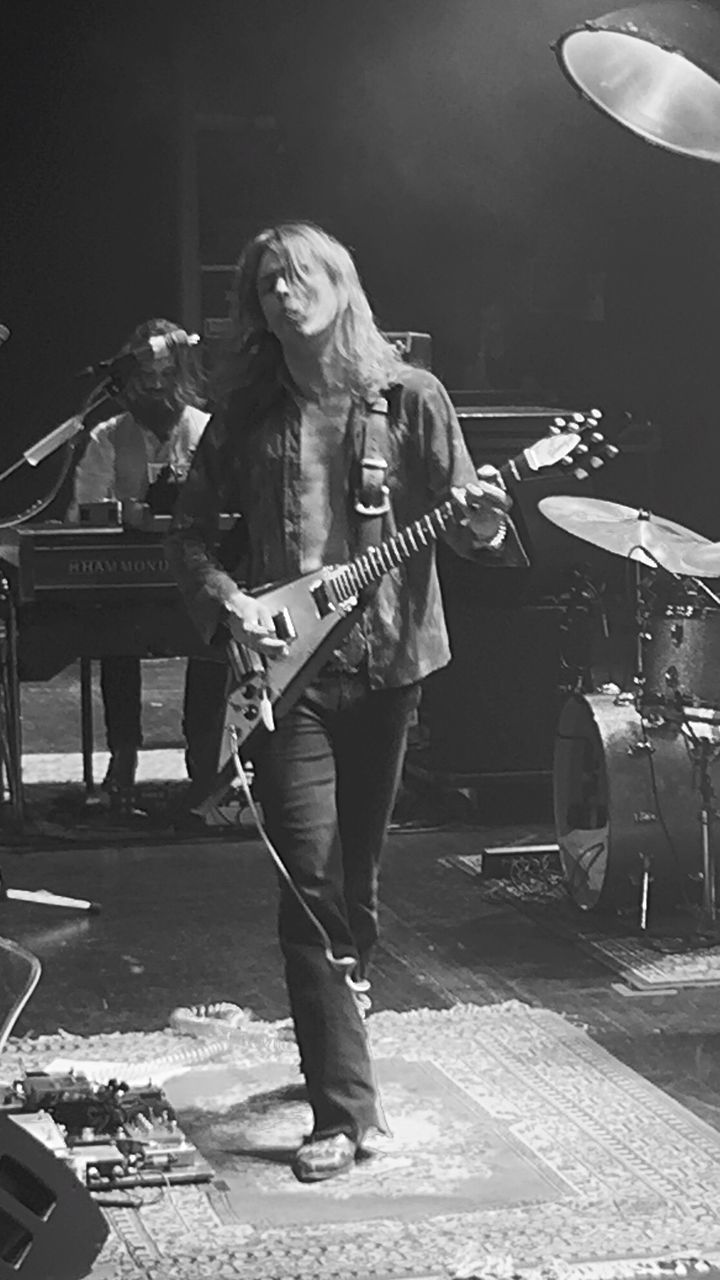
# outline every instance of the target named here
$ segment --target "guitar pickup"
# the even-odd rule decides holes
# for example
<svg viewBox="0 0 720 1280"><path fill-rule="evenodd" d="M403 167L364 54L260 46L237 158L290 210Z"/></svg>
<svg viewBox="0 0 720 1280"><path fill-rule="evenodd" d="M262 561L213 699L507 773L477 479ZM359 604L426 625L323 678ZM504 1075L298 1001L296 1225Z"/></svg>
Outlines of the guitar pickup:
<svg viewBox="0 0 720 1280"><path fill-rule="evenodd" d="M274 615L272 619L277 637L283 641L288 642L297 639L297 632L294 626L289 610L286 607Z"/></svg>
<svg viewBox="0 0 720 1280"><path fill-rule="evenodd" d="M324 618L336 610L336 606L330 595L327 582L321 578L310 590L315 605L320 618Z"/></svg>

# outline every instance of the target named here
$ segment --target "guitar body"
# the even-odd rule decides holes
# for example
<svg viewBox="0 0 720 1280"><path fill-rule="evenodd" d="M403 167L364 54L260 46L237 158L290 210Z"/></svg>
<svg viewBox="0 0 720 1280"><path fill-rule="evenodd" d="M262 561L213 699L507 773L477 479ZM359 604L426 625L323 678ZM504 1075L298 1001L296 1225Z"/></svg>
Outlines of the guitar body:
<svg viewBox="0 0 720 1280"><path fill-rule="evenodd" d="M257 589L252 594L262 602L276 621L279 634L284 623L290 625L295 635L288 638L288 654L265 662L239 644L242 670L236 688L229 694L225 727L234 727L239 745L243 743L262 721L262 697L266 698L272 707L274 716L279 716L292 704L321 668L361 616L362 606L350 602L347 607L329 609L324 615L319 609L313 591L333 570L319 570L285 582Z"/></svg>

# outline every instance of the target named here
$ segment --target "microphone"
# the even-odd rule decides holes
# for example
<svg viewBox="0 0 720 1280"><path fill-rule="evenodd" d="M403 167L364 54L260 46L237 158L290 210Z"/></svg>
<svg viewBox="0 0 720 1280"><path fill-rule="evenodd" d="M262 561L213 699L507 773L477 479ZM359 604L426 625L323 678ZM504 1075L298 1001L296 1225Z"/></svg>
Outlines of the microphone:
<svg viewBox="0 0 720 1280"><path fill-rule="evenodd" d="M0 323L0 347L10 338L11 334L11 330L4 324Z"/></svg>
<svg viewBox="0 0 720 1280"><path fill-rule="evenodd" d="M80 376L106 374L111 378L126 377L131 375L139 365L158 356L166 355L179 347L194 346L200 342L200 336L195 333L189 333L182 329L177 329L165 334L151 335L148 339L113 357L88 366L82 370Z"/></svg>

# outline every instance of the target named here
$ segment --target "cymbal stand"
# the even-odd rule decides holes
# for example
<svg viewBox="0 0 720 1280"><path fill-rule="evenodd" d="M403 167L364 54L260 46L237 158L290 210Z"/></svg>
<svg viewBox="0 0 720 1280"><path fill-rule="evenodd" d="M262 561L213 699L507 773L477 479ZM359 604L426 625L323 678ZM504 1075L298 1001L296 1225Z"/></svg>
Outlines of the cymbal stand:
<svg viewBox="0 0 720 1280"><path fill-rule="evenodd" d="M701 579L690 576L690 581L692 581L695 586L701 588L710 599L720 608L720 597L708 587L706 583ZM673 573L673 575L676 579L679 576Z"/></svg>
<svg viewBox="0 0 720 1280"><path fill-rule="evenodd" d="M714 933L717 929L717 866L713 854L711 837L712 823L718 812L715 806L715 795L710 774L710 766L720 753L720 735L715 741L710 733L698 733L679 692L677 690L674 703L665 707L665 718L680 726L688 742L701 803L700 813L702 878L703 882L702 917L704 925ZM720 598L703 580L692 575L680 575L661 563L645 548L645 555L651 555L657 568L661 569L677 582L691 581L696 588L700 588L713 603L720 607ZM639 628L638 640L640 653L644 636L644 628Z"/></svg>
<svg viewBox="0 0 720 1280"><path fill-rule="evenodd" d="M720 739L714 740L710 735L697 732L685 707L679 707L680 723L690 745L691 756L701 802L700 814L701 838L701 858L703 886L701 923L714 934L717 929L717 865L713 853L711 836L713 819L718 815L715 805L715 794L710 773L710 766L720 753Z"/></svg>
<svg viewBox="0 0 720 1280"><path fill-rule="evenodd" d="M641 564L636 559L635 564L635 620L636 624L635 671L634 677L636 706L643 699L645 677L644 676L644 651L643 646L647 636L646 628L648 615L647 608L643 594L643 586Z"/></svg>
<svg viewBox="0 0 720 1280"><path fill-rule="evenodd" d="M686 714L685 720L694 749L693 762L699 766L699 776L698 787L702 801L700 816L701 825L703 892L703 913L705 921L713 930L717 929L717 868L711 845L711 831L712 819L718 815L714 803L715 797L708 766L720 755L720 741L713 742L710 738L696 734ZM702 579L691 576L691 580L695 586L700 588L715 605L720 606L720 598Z"/></svg>
<svg viewBox="0 0 720 1280"><path fill-rule="evenodd" d="M619 695L617 701L627 703L633 702L638 715L642 716L643 708L645 677L644 672L644 651L643 646L649 637L647 630L649 611L644 597L641 560L633 557L634 569L634 582L633 586L635 633L635 656L632 694ZM640 546L632 548L630 555L636 549L644 551Z"/></svg>
<svg viewBox="0 0 720 1280"><path fill-rule="evenodd" d="M711 832L713 818L717 816L710 766L720 753L720 739L713 741L711 735L698 733L678 692L674 705L667 702L661 714L664 721L673 722L682 729L688 742L700 798L701 858L703 888L702 917L705 927L714 932L717 927L717 869L712 849ZM654 561L654 570L662 570L677 582L683 582L688 578L720 607L720 598L700 579L687 575L680 575L663 565L652 552L639 544L629 552L635 563L634 584L635 614L635 669L633 698L636 710L644 725L649 715L651 720L657 719L657 711L647 707L645 699L645 674L644 645L651 637L647 629L650 613L643 590L642 556ZM652 879L652 866L646 854L640 853L640 929L647 928L650 883ZM633 551L639 551L642 557L633 556Z"/></svg>

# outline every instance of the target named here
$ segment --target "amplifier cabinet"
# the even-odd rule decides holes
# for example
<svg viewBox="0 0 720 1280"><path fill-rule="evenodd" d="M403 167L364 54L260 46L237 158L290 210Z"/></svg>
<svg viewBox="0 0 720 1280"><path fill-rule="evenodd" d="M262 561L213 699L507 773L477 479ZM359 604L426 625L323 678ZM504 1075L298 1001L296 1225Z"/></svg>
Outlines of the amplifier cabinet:
<svg viewBox="0 0 720 1280"><path fill-rule="evenodd" d="M556 721L566 694L560 690L564 674L563 661L565 610L557 605L496 606L484 604L478 591L472 591L472 566L454 556L455 563L441 575L453 657L451 663L425 680L420 716L427 768L442 774L469 775L495 775L551 772Z"/></svg>
<svg viewBox="0 0 720 1280"><path fill-rule="evenodd" d="M490 570L485 573L482 588L485 600L510 604L539 603L566 590L572 569L581 565L597 585L609 584L612 590L625 590L625 561L568 533L546 519L537 508L541 498L560 495L608 500L635 507L654 507L656 480L654 463L661 446L660 435L651 424L629 422L627 415L620 415L621 431L612 414L610 422L600 424L611 442L620 445L620 455L582 480L555 466L512 488L514 518L531 564L525 573ZM471 405L462 402L455 404L461 428L475 466L490 464L498 466L547 434L555 417L570 420L574 411L558 407L517 405Z"/></svg>

